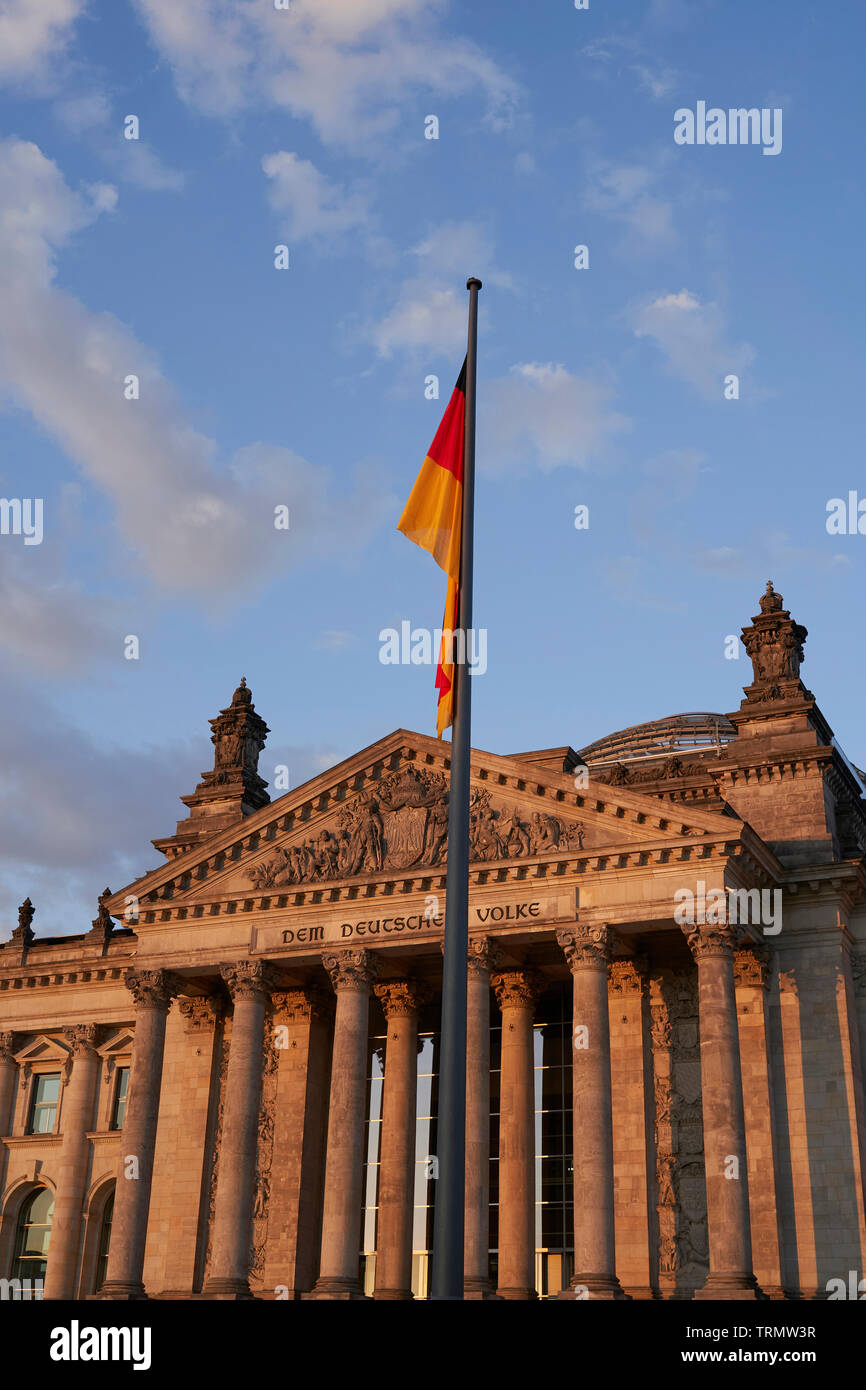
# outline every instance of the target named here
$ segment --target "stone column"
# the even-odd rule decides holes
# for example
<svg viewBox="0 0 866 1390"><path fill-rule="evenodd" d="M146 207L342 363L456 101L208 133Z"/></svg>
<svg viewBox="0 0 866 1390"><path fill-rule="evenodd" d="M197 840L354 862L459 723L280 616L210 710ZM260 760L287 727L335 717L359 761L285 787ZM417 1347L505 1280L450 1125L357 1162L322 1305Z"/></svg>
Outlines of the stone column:
<svg viewBox="0 0 866 1390"><path fill-rule="evenodd" d="M766 946L751 944L735 952L734 971L747 1147L750 1215L754 1270L762 1290L769 1298L782 1299L786 1297L782 1272L777 1194L778 1165L774 1129L774 1100L767 1031L767 995L770 979L770 952Z"/></svg>
<svg viewBox="0 0 866 1390"><path fill-rule="evenodd" d="M146 1298L142 1278L152 1179L167 1017L172 997L181 991L181 983L166 970L142 970L127 972L125 983L135 999L135 1039L117 1182L106 1280L99 1297L110 1299Z"/></svg>
<svg viewBox="0 0 866 1390"><path fill-rule="evenodd" d="M264 1284L280 1298L295 1299L312 1289L317 1275L321 1238L321 1209L330 1062L330 1024L334 1010L334 995L309 984L303 988L280 990L273 995L273 1027L281 1036L277 1046L278 1069L273 1141L276 1160L271 1166Z"/></svg>
<svg viewBox="0 0 866 1390"><path fill-rule="evenodd" d="M683 927L698 970L702 1102L709 1252L709 1273L703 1288L695 1293L696 1300L754 1299L758 1292L752 1264L744 1110L733 965L736 932L729 926L701 924Z"/></svg>
<svg viewBox="0 0 866 1390"><path fill-rule="evenodd" d="M490 971L501 964L502 951L486 937L470 938L468 957L467 1014L466 1137L464 1253L464 1300L497 1299L489 1277L490 1214L489 1195L490 1136Z"/></svg>
<svg viewBox="0 0 866 1390"><path fill-rule="evenodd" d="M64 1037L71 1046L71 1072L63 1091L60 1119L62 1142L57 1168L57 1184L49 1254L43 1298L68 1300L75 1298L90 1156L87 1133L93 1126L100 1062L96 1047L101 1031L96 1024L85 1024L65 1028Z"/></svg>
<svg viewBox="0 0 866 1390"><path fill-rule="evenodd" d="M613 955L614 933L607 925L591 926L579 922L557 930L557 939L573 975L573 1081L574 1253L575 1271L568 1290L563 1290L559 1297L606 1300L625 1298L616 1274L615 1255L612 1102L608 989L608 965Z"/></svg>
<svg viewBox="0 0 866 1390"><path fill-rule="evenodd" d="M653 1158L652 1134L654 1090L648 1044L649 1026L647 958L639 955L612 959L608 971L611 1054L611 1090L617 1101L612 1110L613 1161L616 1179L614 1195L615 1267L622 1286L632 1298L648 1299L655 1296L651 1251L653 1247L651 1211Z"/></svg>
<svg viewBox="0 0 866 1390"><path fill-rule="evenodd" d="M203 1292L208 1298L235 1299L252 1297L249 1284L251 1230L258 1141L258 1121L261 1096L265 1011L269 992L278 981L272 967L260 960L248 960L222 966L220 972L229 990L234 1005L226 1080L226 1092L220 1136L209 1273Z"/></svg>
<svg viewBox="0 0 866 1390"><path fill-rule="evenodd" d="M502 1015L500 1094L498 1296L508 1300L528 1300L537 1297L535 1286L535 1161L533 1021L537 999L544 985L533 970L525 968L499 971L491 981Z"/></svg>
<svg viewBox="0 0 866 1390"><path fill-rule="evenodd" d="M329 974L337 997L335 1019L325 1177L320 1274L312 1293L304 1296L315 1299L356 1299L364 1297L358 1277L360 1251L361 1211L369 1004L370 990L378 971L378 960L365 948L348 948L324 954L321 961Z"/></svg>
<svg viewBox="0 0 866 1390"><path fill-rule="evenodd" d="M379 1168L375 1298L389 1300L412 1299L411 1276L414 1200L418 1019L419 1010L429 997L429 990L421 982L404 980L375 985L374 990L382 1006L387 1025L380 1161Z"/></svg>

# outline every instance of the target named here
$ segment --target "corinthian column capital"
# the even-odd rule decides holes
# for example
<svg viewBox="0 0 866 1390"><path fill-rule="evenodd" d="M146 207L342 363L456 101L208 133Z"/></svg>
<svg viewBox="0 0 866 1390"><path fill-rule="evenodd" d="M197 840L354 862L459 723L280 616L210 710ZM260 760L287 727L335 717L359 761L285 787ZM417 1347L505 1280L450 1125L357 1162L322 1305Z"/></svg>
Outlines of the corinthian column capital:
<svg viewBox="0 0 866 1390"><path fill-rule="evenodd" d="M261 960L244 960L220 965L220 975L225 982L234 1002L246 999L265 999L280 982L279 972L266 962Z"/></svg>
<svg viewBox="0 0 866 1390"><path fill-rule="evenodd" d="M491 982L500 1009L513 1008L534 1009L538 998L545 988L545 982L534 969L525 967L500 971L492 977Z"/></svg>
<svg viewBox="0 0 866 1390"><path fill-rule="evenodd" d="M426 983L414 980L402 980L385 982L374 986L374 991L381 1004L385 1017L389 1020L394 1017L414 1017L429 999L432 992Z"/></svg>
<svg viewBox="0 0 866 1390"><path fill-rule="evenodd" d="M157 1009L167 1013L173 997L180 993L183 986L181 981L171 972L163 969L139 969L128 971L124 977L124 983L132 994L137 1008Z"/></svg>
<svg viewBox="0 0 866 1390"><path fill-rule="evenodd" d="M615 934L612 928L605 924L592 925L580 922L576 922L556 930L557 941L565 956L571 972L582 969L606 970L612 958L615 944Z"/></svg>
<svg viewBox="0 0 866 1390"><path fill-rule="evenodd" d="M739 937L736 930L731 924L712 924L702 923L681 926L693 958L699 963L702 959L732 957Z"/></svg>
<svg viewBox="0 0 866 1390"><path fill-rule="evenodd" d="M0 1031L0 1061L14 1061L15 1034L11 1031Z"/></svg>
<svg viewBox="0 0 866 1390"><path fill-rule="evenodd" d="M373 953L364 948L347 948L322 955L322 963L330 977L334 991L348 990L358 992L368 992L379 974L379 961Z"/></svg>
<svg viewBox="0 0 866 1390"><path fill-rule="evenodd" d="M101 1040L103 1029L98 1025L89 1023L69 1026L63 1029L63 1037L70 1044L73 1057L92 1055Z"/></svg>
<svg viewBox="0 0 866 1390"><path fill-rule="evenodd" d="M489 938L484 936L469 938L468 951L468 968L471 973L478 974L488 974L501 965L503 954L499 946Z"/></svg>

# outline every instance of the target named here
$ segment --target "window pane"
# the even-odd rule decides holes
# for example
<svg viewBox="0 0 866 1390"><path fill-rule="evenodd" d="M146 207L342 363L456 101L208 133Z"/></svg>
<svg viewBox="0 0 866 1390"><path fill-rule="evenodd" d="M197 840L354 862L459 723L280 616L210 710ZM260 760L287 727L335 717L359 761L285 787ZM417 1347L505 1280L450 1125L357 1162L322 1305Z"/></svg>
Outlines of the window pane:
<svg viewBox="0 0 866 1390"><path fill-rule="evenodd" d="M60 1083L60 1074L41 1074L36 1079L36 1103L47 1102L56 1102L59 1097Z"/></svg>

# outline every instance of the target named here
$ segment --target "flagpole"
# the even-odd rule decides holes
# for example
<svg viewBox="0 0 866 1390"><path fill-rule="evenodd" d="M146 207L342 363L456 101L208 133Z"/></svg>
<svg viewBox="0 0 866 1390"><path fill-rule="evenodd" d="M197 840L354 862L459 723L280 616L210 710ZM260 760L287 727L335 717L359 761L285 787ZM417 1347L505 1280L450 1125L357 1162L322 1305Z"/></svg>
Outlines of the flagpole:
<svg viewBox="0 0 866 1390"><path fill-rule="evenodd" d="M467 664L472 613L476 387L478 278L467 280L469 295L468 341L466 371L462 525L457 627L456 652L464 660L454 662L455 696L450 775L443 976L441 1017L437 1139L438 1179L435 1200L431 1295L432 1300L464 1300L464 1273L465 1133L470 775L471 731L470 727L471 683Z"/></svg>

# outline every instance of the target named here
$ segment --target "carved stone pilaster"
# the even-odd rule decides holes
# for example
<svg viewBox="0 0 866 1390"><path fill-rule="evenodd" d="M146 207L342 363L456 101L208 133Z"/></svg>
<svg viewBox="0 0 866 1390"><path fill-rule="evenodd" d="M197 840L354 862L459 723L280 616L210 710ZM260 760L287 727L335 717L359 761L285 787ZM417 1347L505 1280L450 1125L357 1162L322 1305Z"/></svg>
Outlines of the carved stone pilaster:
<svg viewBox="0 0 866 1390"><path fill-rule="evenodd" d="M386 1018L401 1017L409 1018L417 1015L433 994L428 984L421 981L408 979L397 981L391 981L374 985L374 992L380 1003Z"/></svg>
<svg viewBox="0 0 866 1390"><path fill-rule="evenodd" d="M335 991L347 990L359 992L368 992L378 976L380 966L378 958L371 952L364 948L348 948L323 955L322 963L330 978Z"/></svg>
<svg viewBox="0 0 866 1390"><path fill-rule="evenodd" d="M123 983L132 994L137 1007L156 1009L167 1012L173 999L183 988L183 982L171 972L163 969L137 969L126 972Z"/></svg>
<svg viewBox="0 0 866 1390"><path fill-rule="evenodd" d="M263 997L267 1003L268 995L281 983L280 972L266 962L259 960L245 960L221 965L220 973L227 986L233 1001Z"/></svg>
<svg viewBox="0 0 866 1390"><path fill-rule="evenodd" d="M223 1016L225 1005L222 995L209 995L207 996L182 996L178 1002L178 1009L185 1019L185 1032L189 1033L212 1030Z"/></svg>
<svg viewBox="0 0 866 1390"><path fill-rule="evenodd" d="M546 984L542 977L531 966L522 968L499 971L492 977L491 982L500 1010L513 1007L534 1009L540 994L544 991Z"/></svg>
<svg viewBox="0 0 866 1390"><path fill-rule="evenodd" d="M736 988L757 987L768 991L770 982L770 950L765 946L754 944L736 950L734 956L734 978Z"/></svg>
<svg viewBox="0 0 866 1390"><path fill-rule="evenodd" d="M612 960L608 967L608 978L610 990L617 994L637 992L645 995L647 987L647 972L648 964L646 956L635 956L633 957L619 957Z"/></svg>
<svg viewBox="0 0 866 1390"><path fill-rule="evenodd" d="M566 927L556 928L556 939L566 958L569 967L572 972L579 969L606 969L613 956L615 941L615 934L612 928L605 924L593 925L576 922Z"/></svg>
<svg viewBox="0 0 866 1390"><path fill-rule="evenodd" d="M852 975L855 991L858 996L866 995L866 952L851 951L850 955Z"/></svg>
<svg viewBox="0 0 866 1390"><path fill-rule="evenodd" d="M271 998L274 1022L281 1024L308 1022L327 1019L334 1013L334 997L316 986L302 987L275 991Z"/></svg>
<svg viewBox="0 0 866 1390"><path fill-rule="evenodd" d="M11 1031L2 1031L0 1034L0 1062L14 1062L15 1040L16 1034Z"/></svg>

